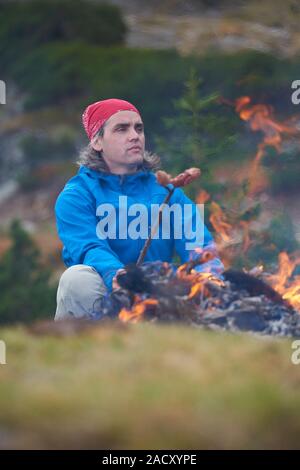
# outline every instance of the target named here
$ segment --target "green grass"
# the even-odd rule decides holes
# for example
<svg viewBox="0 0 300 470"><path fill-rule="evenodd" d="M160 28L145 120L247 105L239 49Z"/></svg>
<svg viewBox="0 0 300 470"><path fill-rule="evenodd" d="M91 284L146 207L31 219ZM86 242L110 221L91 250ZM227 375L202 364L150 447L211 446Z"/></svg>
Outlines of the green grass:
<svg viewBox="0 0 300 470"><path fill-rule="evenodd" d="M163 448L167 449L184 448L299 448L300 426L300 367L291 364L291 340L257 338L246 335L231 335L178 326L163 326L142 324L119 328L114 325L106 325L75 335L62 337L32 335L21 328L0 330L0 339L5 340L7 348L7 364L0 367L0 448Z"/></svg>

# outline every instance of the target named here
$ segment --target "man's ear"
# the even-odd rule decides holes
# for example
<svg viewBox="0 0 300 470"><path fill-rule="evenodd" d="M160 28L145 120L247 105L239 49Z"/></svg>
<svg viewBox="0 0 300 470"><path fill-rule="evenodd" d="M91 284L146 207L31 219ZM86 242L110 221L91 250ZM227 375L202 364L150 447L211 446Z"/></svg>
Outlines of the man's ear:
<svg viewBox="0 0 300 470"><path fill-rule="evenodd" d="M98 136L99 137L94 137L91 141L91 145L93 149L99 152L101 152L103 150L102 145L102 139Z"/></svg>

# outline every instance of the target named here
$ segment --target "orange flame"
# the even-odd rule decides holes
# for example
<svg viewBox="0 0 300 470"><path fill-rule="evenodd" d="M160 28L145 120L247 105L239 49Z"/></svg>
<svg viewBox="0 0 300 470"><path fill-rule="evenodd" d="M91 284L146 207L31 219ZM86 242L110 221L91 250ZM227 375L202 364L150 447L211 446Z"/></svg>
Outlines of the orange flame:
<svg viewBox="0 0 300 470"><path fill-rule="evenodd" d="M223 281L215 277L210 273L207 273L204 272L200 273L195 273L194 275L194 279L195 283L192 285L191 289L187 298L191 299L200 294L204 296L208 296L210 295L209 291L206 287L207 280L208 281L213 282L220 286L224 285Z"/></svg>
<svg viewBox="0 0 300 470"><path fill-rule="evenodd" d="M299 133L299 129L277 121L273 117L273 107L262 104L250 105L251 100L249 96L242 96L236 100L235 105L236 112L238 112L242 120L249 122L250 128L254 131L260 131L264 134L263 141L258 145L258 149L254 159L250 173L249 186L249 195L256 193L260 189L262 180L264 180L260 167L260 163L264 155L267 146L271 146L280 153L282 141L282 134L295 135Z"/></svg>
<svg viewBox="0 0 300 470"><path fill-rule="evenodd" d="M176 272L176 276L182 280L184 280L192 282L192 283L199 279L194 275L206 274L205 275L211 276L211 274L206 272L198 273L195 269L191 269L190 263L193 263L193 259L189 259L191 260L185 263L184 263L178 267ZM201 255L201 263L198 264L202 264L206 263L215 258L216 254L215 251L198 247L196 247L194 251L200 255ZM188 271L188 266L190 268Z"/></svg>
<svg viewBox="0 0 300 470"><path fill-rule="evenodd" d="M196 197L196 203L199 204L204 204L210 199L210 195L205 189L201 189L203 190L200 190Z"/></svg>
<svg viewBox="0 0 300 470"><path fill-rule="evenodd" d="M229 221L227 216L219 205L213 200L210 205L211 212L210 219L209 219L214 229L216 243L223 262L226 266L230 266L233 258L236 254L236 246L241 245L243 253L247 252L252 242L250 238L250 233L249 233L251 221L239 220L237 214L234 214L234 222Z"/></svg>
<svg viewBox="0 0 300 470"><path fill-rule="evenodd" d="M239 222L239 224L243 230L243 246L242 250L245 254L248 250L251 244L250 236L249 232L249 228L250 222L248 221L243 221L243 220Z"/></svg>
<svg viewBox="0 0 300 470"><path fill-rule="evenodd" d="M226 217L221 208L216 202L212 202L211 205L211 210L210 221L219 237L221 237L222 241L225 242L230 242L232 237L231 235L232 233L232 226L226 219Z"/></svg>
<svg viewBox="0 0 300 470"><path fill-rule="evenodd" d="M123 307L119 313L119 319L124 322L138 323L141 319L142 320L143 315L148 308L152 308L158 304L158 301L155 299L149 299L141 300L139 296L135 296L135 300L132 309L129 310Z"/></svg>
<svg viewBox="0 0 300 470"><path fill-rule="evenodd" d="M268 277L268 280L274 289L297 310L300 310L300 275L294 277L293 280L290 280L294 270L300 263L300 256L297 256L292 260L286 252L279 253L279 268L277 273Z"/></svg>

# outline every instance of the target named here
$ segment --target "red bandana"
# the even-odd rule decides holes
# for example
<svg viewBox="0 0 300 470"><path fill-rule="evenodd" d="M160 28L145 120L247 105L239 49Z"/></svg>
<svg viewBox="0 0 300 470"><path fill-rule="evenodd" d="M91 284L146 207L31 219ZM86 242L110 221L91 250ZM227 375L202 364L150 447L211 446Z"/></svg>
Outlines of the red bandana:
<svg viewBox="0 0 300 470"><path fill-rule="evenodd" d="M119 111L133 111L140 115L139 111L130 103L124 100L116 99L106 99L108 100L99 101L92 104L87 107L84 112L82 116L82 122L89 139L91 140L95 135L101 127L111 116Z"/></svg>

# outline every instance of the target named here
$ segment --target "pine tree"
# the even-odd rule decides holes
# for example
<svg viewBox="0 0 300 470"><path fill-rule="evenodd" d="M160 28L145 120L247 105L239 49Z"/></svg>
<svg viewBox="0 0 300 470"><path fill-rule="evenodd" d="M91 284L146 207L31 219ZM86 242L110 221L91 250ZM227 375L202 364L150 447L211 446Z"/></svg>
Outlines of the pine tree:
<svg viewBox="0 0 300 470"><path fill-rule="evenodd" d="M235 118L228 106L226 107L221 104L219 94L216 92L206 96L200 96L200 90L202 81L198 76L196 70L192 68L190 72L189 78L185 84L185 90L182 97L174 101L174 116L163 119L166 130L164 137L158 137L156 141L158 153L162 154L167 171L174 173L178 173L189 167L193 166L200 167L202 172L202 181L206 187L213 183L213 179L209 169L214 158L218 158L223 156L224 152L229 151L231 145L235 142L236 138Z"/></svg>
<svg viewBox="0 0 300 470"><path fill-rule="evenodd" d="M1 294L0 311L0 323L29 322L39 318L53 317L55 306L55 295L56 287L49 285L50 271L41 264L40 257L40 252L31 238L23 228L18 220L14 220L11 225L10 230L10 234L12 241L12 246L5 252L0 261L0 290Z"/></svg>

